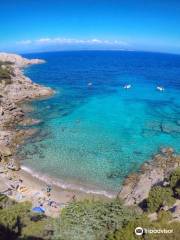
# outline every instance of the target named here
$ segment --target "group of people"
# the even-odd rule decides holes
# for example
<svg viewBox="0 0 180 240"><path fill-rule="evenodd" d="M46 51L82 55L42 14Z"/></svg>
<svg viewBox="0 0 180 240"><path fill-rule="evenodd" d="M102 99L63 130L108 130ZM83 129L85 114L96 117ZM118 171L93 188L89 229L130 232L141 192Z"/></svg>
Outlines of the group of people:
<svg viewBox="0 0 180 240"><path fill-rule="evenodd" d="M45 207L51 207L55 209L58 209L58 203L55 201L51 199L51 195L52 187L51 185L47 185L46 189L42 189L42 194L43 192L42 196L39 196L38 199L38 204L40 208L44 210L44 212L46 211Z"/></svg>

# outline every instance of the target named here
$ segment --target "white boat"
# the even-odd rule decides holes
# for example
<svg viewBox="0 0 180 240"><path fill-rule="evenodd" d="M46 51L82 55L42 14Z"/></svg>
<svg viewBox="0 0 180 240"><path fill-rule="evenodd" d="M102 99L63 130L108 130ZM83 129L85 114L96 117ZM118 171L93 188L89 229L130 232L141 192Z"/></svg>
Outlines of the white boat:
<svg viewBox="0 0 180 240"><path fill-rule="evenodd" d="M158 86L155 88L159 91L164 91L165 90L164 87L160 86Z"/></svg>
<svg viewBox="0 0 180 240"><path fill-rule="evenodd" d="M92 86L92 82L90 82L89 81L88 86Z"/></svg>
<svg viewBox="0 0 180 240"><path fill-rule="evenodd" d="M130 89L131 88L131 84L127 84L126 86L125 84L123 88L126 89Z"/></svg>

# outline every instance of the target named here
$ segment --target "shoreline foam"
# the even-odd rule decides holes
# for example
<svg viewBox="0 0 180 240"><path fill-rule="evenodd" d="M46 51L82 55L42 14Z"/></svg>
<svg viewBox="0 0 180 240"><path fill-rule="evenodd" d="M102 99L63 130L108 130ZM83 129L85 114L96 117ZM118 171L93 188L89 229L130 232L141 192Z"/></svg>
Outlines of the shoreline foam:
<svg viewBox="0 0 180 240"><path fill-rule="evenodd" d="M36 172L30 168L26 166L22 165L20 169L29 174L33 177L47 184L51 184L52 185L60 188L66 190L75 191L84 193L89 194L93 194L107 197L108 198L115 198L117 195L117 193L109 192L105 190L97 189L95 189L95 185L93 190L93 187L87 186L81 184L69 183L66 182L61 179L50 176L49 175L38 172Z"/></svg>

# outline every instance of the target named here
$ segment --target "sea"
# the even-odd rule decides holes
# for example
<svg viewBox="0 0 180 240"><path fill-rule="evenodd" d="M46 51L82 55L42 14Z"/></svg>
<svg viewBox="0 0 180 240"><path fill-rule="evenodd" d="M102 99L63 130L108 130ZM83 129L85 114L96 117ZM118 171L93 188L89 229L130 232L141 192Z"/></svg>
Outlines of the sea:
<svg viewBox="0 0 180 240"><path fill-rule="evenodd" d="M25 69L24 73L35 82L53 88L56 92L54 96L44 99L34 101L30 103L34 110L26 116L41 120L40 124L30 127L36 129L37 133L23 144L18 151L24 169L35 176L47 181L51 180L56 184L63 187L90 192L99 193L111 196L119 191L126 176L131 173L139 171L141 165L145 162L150 160L154 154L158 152L161 147L173 147L176 153L180 153L180 55L159 53L127 51L64 51L56 52L25 54L24 57L45 59L46 63L32 66ZM157 87L163 88L160 92ZM124 88L129 84L129 88Z"/></svg>

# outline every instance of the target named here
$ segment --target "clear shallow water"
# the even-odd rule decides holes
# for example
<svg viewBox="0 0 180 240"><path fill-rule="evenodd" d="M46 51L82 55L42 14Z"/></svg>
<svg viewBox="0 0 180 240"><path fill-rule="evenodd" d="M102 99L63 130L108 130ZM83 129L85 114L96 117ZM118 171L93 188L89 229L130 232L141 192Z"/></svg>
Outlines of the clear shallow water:
<svg viewBox="0 0 180 240"><path fill-rule="evenodd" d="M48 99L33 102L36 111L30 115L35 118L39 118L44 121L38 126L39 134L34 138L29 140L27 144L23 146L20 153L25 160L24 164L34 170L54 177L63 180L68 183L82 184L91 188L103 189L109 191L118 191L122 181L127 174L138 169L141 164L148 159L162 146L172 146L180 153L180 100L179 96L180 88L180 56L153 53L131 52L90 52L68 52L33 54L25 56L31 58L41 58L47 60L46 64L33 66L25 70L26 74L35 82L52 87L57 91L56 95ZM156 85L162 85L166 88L164 93L156 91ZM123 89L123 84L132 84L132 88L128 90ZM88 86L89 81L92 85Z"/></svg>

